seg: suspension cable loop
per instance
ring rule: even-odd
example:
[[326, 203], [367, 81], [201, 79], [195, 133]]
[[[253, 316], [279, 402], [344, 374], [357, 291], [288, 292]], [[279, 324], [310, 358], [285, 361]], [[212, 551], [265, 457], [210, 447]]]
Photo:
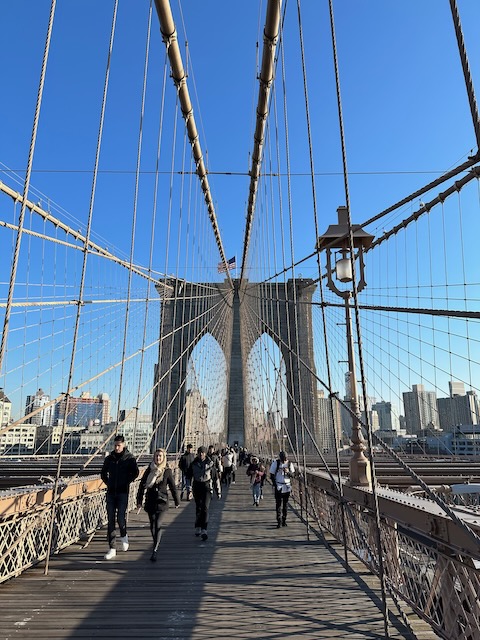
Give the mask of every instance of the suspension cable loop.
[[474, 128], [478, 150], [480, 150], [480, 121], [474, 86], [469, 64], [461, 23], [457, 0], [450, 0], [450, 5], [458, 47], [470, 108], [472, 119], [472, 123]]

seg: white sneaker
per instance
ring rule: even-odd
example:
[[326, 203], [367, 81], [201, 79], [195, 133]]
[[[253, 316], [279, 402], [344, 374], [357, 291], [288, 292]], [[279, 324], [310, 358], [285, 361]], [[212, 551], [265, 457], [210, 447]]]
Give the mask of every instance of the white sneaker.
[[105, 554], [104, 559], [107, 560], [113, 559], [116, 555], [116, 549], [112, 548], [110, 548], [108, 552]]
[[128, 535], [123, 536], [125, 537], [120, 537], [121, 546], [123, 551], [126, 552], [128, 549], [129, 548]]

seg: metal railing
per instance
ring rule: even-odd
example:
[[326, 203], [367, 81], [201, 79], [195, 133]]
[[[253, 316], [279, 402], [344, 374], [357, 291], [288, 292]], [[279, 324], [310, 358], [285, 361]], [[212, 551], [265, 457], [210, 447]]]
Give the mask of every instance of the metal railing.
[[[60, 485], [58, 498], [55, 510], [52, 509], [53, 484], [5, 491], [0, 494], [0, 583], [19, 575], [27, 569], [45, 560], [47, 556], [49, 532], [53, 516], [54, 522], [51, 554], [55, 554], [72, 544], [83, 540], [88, 541], [95, 531], [103, 527], [107, 521], [105, 487], [99, 476], [77, 479], [69, 484]], [[130, 485], [128, 512], [135, 508], [139, 479]]]
[[[480, 530], [480, 519], [474, 511], [463, 510], [458, 514], [468, 526], [464, 528], [443, 514], [434, 502], [428, 499], [412, 497], [396, 491], [380, 490], [381, 550], [387, 588], [394, 598], [403, 600], [443, 638], [450, 640], [466, 639], [480, 640], [480, 547], [475, 539]], [[321, 530], [327, 531], [341, 542], [345, 539], [348, 551], [366, 565], [372, 573], [378, 575], [378, 548], [375, 515], [370, 503], [371, 491], [345, 487], [345, 500], [342, 505], [327, 474], [308, 472], [308, 490], [304, 491], [302, 478], [294, 480], [294, 496]], [[345, 522], [345, 538], [342, 523]], [[468, 529], [472, 529], [473, 535], [469, 535]]]

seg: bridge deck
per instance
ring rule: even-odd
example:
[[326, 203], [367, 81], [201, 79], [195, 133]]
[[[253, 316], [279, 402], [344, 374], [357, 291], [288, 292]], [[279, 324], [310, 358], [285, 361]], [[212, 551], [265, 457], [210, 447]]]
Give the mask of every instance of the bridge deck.
[[[237, 473], [237, 481], [220, 501], [212, 501], [209, 541], [203, 543], [193, 535], [194, 503], [182, 503], [180, 510], [169, 510], [157, 564], [150, 563], [150, 536], [145, 514], [131, 514], [129, 521], [130, 550], [111, 561], [102, 560], [106, 545], [104, 532], [98, 532], [87, 547], [71, 546], [51, 560], [49, 575], [44, 577], [43, 567], [33, 568], [18, 578], [1, 585], [0, 639], [121, 638], [170, 638], [200, 640], [215, 638], [248, 639], [300, 638], [304, 640], [324, 638], [385, 639], [378, 584], [358, 563], [359, 574], [347, 574], [337, 553], [313, 535], [307, 540], [305, 526], [291, 512], [287, 528], [276, 529], [271, 489], [266, 487], [265, 498], [258, 509], [254, 507], [243, 469]], [[398, 618], [392, 618], [391, 638], [435, 638], [427, 626], [414, 637]]]

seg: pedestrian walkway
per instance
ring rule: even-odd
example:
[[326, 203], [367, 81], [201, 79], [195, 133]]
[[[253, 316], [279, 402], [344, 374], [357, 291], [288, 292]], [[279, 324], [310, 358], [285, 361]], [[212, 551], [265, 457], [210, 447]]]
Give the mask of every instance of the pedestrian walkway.
[[[385, 637], [380, 594], [375, 581], [366, 571], [351, 575], [343, 568], [341, 557], [313, 535], [307, 540], [305, 527], [293, 512], [289, 512], [288, 527], [277, 529], [271, 488], [267, 487], [259, 507], [253, 506], [248, 481], [240, 467], [235, 484], [226, 489], [222, 499], [212, 501], [208, 540], [204, 542], [194, 536], [194, 502], [183, 502], [178, 510], [169, 510], [156, 564], [150, 561], [151, 541], [146, 514], [134, 512], [129, 517], [130, 549], [126, 553], [119, 551], [115, 559], [105, 562], [106, 532], [99, 531], [85, 549], [76, 544], [51, 559], [49, 575], [44, 577], [43, 566], [31, 569], [21, 576], [1, 585], [0, 638], [7, 640], [42, 640], [103, 638], [209, 640], [216, 638], [269, 640], [284, 639], [318, 640], [323, 639], [381, 640]], [[430, 629], [414, 637], [398, 618], [392, 618], [391, 638], [419, 638], [431, 640], [436, 637]]]

